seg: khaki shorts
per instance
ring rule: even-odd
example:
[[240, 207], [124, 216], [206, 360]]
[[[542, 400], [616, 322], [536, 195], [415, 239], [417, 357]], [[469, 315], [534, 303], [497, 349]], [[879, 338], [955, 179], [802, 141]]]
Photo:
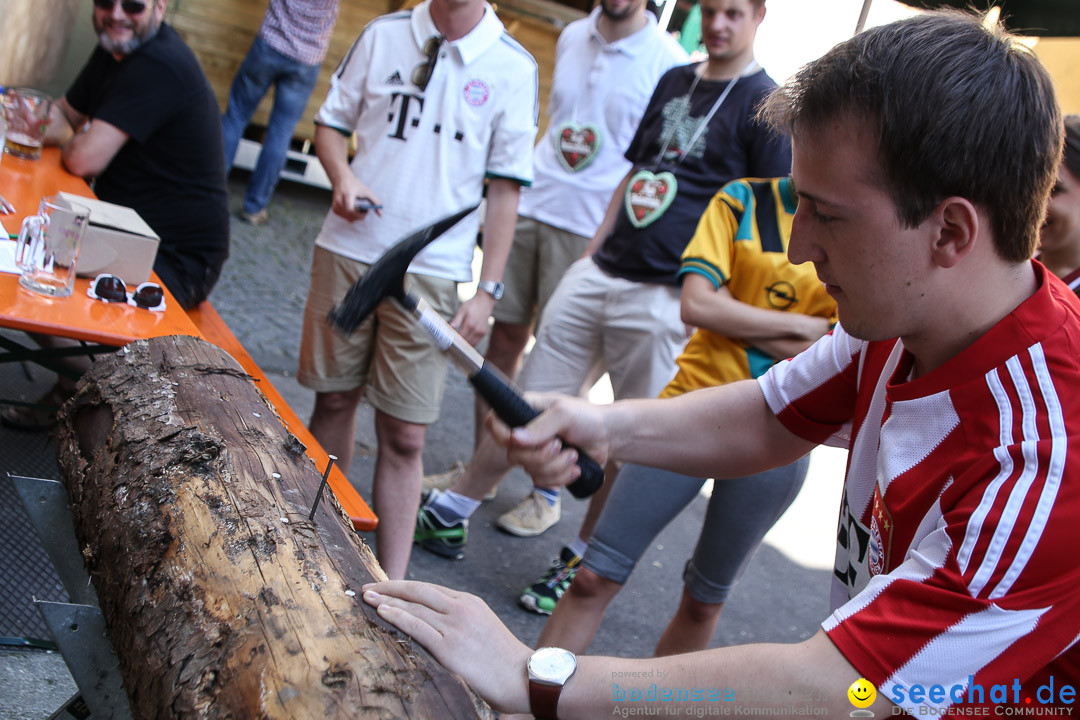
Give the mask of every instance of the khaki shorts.
[[[393, 300], [381, 302], [371, 316], [352, 335], [346, 336], [328, 325], [327, 315], [332, 306], [339, 303], [353, 283], [367, 271], [367, 265], [316, 246], [312, 263], [311, 284], [304, 313], [298, 380], [302, 385], [321, 393], [350, 391], [365, 385], [366, 398], [377, 409], [399, 420], [419, 424], [431, 424], [438, 419], [445, 383], [447, 357], [435, 346], [427, 332]], [[413, 292], [423, 297], [448, 321], [460, 306], [455, 283], [450, 280], [409, 274], [407, 284]]]
[[520, 217], [517, 223], [514, 238], [504, 274], [505, 295], [494, 307], [493, 316], [496, 321], [509, 324], [531, 325], [540, 317], [557, 284], [569, 266], [581, 257], [590, 239], [529, 218]]

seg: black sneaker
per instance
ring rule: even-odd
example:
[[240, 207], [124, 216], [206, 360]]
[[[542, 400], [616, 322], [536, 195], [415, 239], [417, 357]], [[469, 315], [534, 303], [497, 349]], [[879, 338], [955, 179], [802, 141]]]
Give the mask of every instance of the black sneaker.
[[468, 528], [468, 519], [461, 519], [449, 523], [443, 520], [432, 506], [430, 494], [425, 493], [417, 517], [414, 533], [414, 542], [419, 543], [422, 548], [442, 557], [458, 560], [463, 558], [463, 550], [467, 540]]
[[559, 556], [540, 580], [524, 590], [519, 598], [520, 605], [526, 609], [542, 615], [550, 615], [561, 596], [566, 592], [577, 572], [582, 558], [571, 551], [569, 547], [563, 547]]

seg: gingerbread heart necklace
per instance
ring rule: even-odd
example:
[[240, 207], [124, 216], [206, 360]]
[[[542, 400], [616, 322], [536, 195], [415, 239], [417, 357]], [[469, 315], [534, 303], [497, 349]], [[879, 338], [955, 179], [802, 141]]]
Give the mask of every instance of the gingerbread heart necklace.
[[578, 172], [585, 168], [594, 160], [599, 152], [602, 142], [602, 135], [598, 126], [590, 123], [580, 125], [573, 121], [567, 121], [558, 126], [552, 137], [555, 144], [556, 157], [562, 167], [569, 172]]
[[[675, 199], [678, 189], [677, 177], [672, 171], [656, 172], [679, 126], [679, 122], [672, 122], [651, 168], [639, 170], [631, 177], [625, 193], [624, 202], [629, 221], [637, 228], [647, 227], [661, 217]], [[756, 60], [751, 60], [747, 67], [729, 82], [695, 130], [674, 162], [674, 170], [678, 167], [707, 128], [710, 122], [740, 78], [753, 72], [757, 65]], [[692, 97], [705, 69], [702, 65], [702, 74], [696, 72], [686, 97], [682, 100], [687, 118], [690, 112]]]

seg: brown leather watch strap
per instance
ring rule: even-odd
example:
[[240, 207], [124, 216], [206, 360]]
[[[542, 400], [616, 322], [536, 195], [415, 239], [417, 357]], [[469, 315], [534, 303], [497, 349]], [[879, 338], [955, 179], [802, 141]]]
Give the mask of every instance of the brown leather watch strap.
[[529, 685], [530, 709], [536, 720], [557, 720], [557, 707], [563, 686], [546, 684], [530, 680]]

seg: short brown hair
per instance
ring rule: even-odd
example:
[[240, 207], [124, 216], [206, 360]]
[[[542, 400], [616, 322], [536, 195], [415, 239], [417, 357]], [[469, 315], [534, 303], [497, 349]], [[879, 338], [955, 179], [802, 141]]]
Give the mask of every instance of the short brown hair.
[[945, 197], [958, 196], [969, 200], [989, 215], [996, 251], [1005, 260], [1020, 263], [1033, 255], [1062, 150], [1062, 119], [1049, 75], [1032, 53], [999, 25], [987, 26], [978, 14], [942, 9], [865, 31], [833, 48], [821, 58], [805, 66], [764, 102], [760, 115], [771, 125], [794, 136], [839, 118], [867, 122], [876, 135], [885, 185], [895, 204], [900, 222], [907, 227], [917, 227]]

